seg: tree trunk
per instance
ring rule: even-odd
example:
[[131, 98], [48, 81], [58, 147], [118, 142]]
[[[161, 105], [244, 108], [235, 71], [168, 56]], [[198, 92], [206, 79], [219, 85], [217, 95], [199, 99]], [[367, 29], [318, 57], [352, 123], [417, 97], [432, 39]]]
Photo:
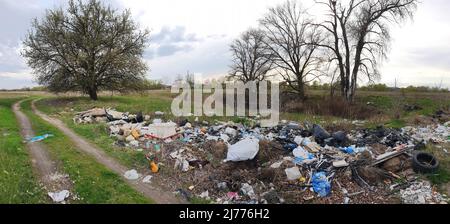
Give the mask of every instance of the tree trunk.
[[299, 88], [298, 91], [299, 96], [301, 99], [305, 99], [305, 94], [304, 85], [303, 83], [297, 88]]
[[88, 91], [89, 96], [91, 100], [97, 101], [98, 99], [97, 91], [93, 89], [92, 89]]

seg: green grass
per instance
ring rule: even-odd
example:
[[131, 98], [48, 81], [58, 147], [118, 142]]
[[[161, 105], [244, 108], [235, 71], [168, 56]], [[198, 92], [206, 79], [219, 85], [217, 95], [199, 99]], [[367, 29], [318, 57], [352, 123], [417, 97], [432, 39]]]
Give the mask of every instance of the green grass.
[[363, 97], [362, 99], [364, 104], [365, 103], [369, 102], [373, 103], [374, 106], [380, 109], [391, 109], [394, 105], [394, 100], [392, 97], [388, 96], [370, 96], [366, 97]]
[[84, 111], [96, 107], [113, 108], [119, 111], [126, 111], [132, 113], [136, 113], [141, 111], [145, 114], [157, 111], [169, 112], [171, 104], [170, 96], [167, 92], [155, 94], [150, 94], [146, 96], [137, 95], [108, 97], [104, 96], [100, 97], [98, 101], [93, 101], [86, 97], [50, 97], [38, 102], [38, 105], [51, 105], [48, 107], [42, 107], [43, 112], [49, 114], [62, 112], [60, 111], [63, 110], [69, 111], [71, 108], [75, 111]]
[[25, 203], [29, 204], [34, 203], [44, 203], [49, 202], [42, 188], [38, 183], [37, 179], [33, 174], [31, 162], [26, 146], [22, 141], [22, 138], [20, 134], [20, 129], [15, 116], [11, 108], [12, 104], [20, 99], [15, 98], [4, 98], [0, 100], [0, 182], [0, 204], [21, 204]]
[[404, 120], [400, 119], [394, 119], [392, 120], [386, 124], [386, 127], [391, 128], [402, 128], [406, 126], [406, 122]]
[[436, 146], [431, 144], [427, 145], [427, 147], [426, 151], [434, 155], [438, 160], [440, 164], [439, 163], [439, 168], [437, 172], [433, 174], [429, 174], [425, 176], [434, 184], [439, 185], [441, 185], [446, 184], [450, 182], [450, 158], [448, 154], [443, 151], [442, 148], [443, 148], [449, 149], [450, 148], [450, 144], [446, 143], [448, 144], [441, 145], [442, 149], [437, 147]]
[[22, 105], [23, 110], [32, 122], [33, 128], [37, 134], [53, 133], [55, 136], [43, 141], [49, 150], [52, 156], [62, 162], [64, 171], [69, 175], [74, 184], [74, 190], [81, 199], [78, 203], [141, 203], [152, 203], [152, 202], [126, 184], [119, 175], [111, 171], [102, 165], [96, 162], [93, 158], [86, 154], [77, 150], [73, 143], [62, 133], [58, 129], [47, 123], [36, 115], [31, 111], [30, 100], [26, 100]]

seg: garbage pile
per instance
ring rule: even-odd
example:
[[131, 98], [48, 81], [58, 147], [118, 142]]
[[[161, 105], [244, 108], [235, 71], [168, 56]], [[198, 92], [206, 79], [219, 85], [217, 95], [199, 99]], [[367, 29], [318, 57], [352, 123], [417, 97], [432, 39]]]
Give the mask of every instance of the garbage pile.
[[445, 124], [441, 125], [440, 124], [434, 125], [429, 125], [426, 127], [420, 127], [418, 128], [409, 126], [402, 129], [404, 133], [409, 135], [415, 140], [419, 142], [424, 142], [425, 144], [429, 142], [434, 143], [443, 143], [450, 142], [450, 122], [446, 122]]
[[408, 204], [446, 204], [446, 200], [444, 197], [431, 187], [430, 183], [423, 181], [419, 182], [414, 182], [411, 186], [404, 190], [401, 190], [400, 194], [402, 199], [403, 203]]
[[[136, 115], [108, 110], [93, 109], [76, 115], [74, 122], [81, 124], [101, 120], [107, 122], [109, 135], [117, 140], [116, 145], [122, 147], [129, 147], [145, 152], [151, 172], [157, 174], [152, 176], [152, 183], [157, 183], [187, 199], [200, 198], [216, 203], [342, 203], [389, 203], [392, 192], [402, 191], [401, 196], [404, 203], [409, 203], [412, 199], [405, 199], [411, 190], [403, 190], [407, 184], [398, 182], [413, 183], [417, 178], [411, 158], [418, 145], [428, 142], [448, 142], [449, 124], [426, 128], [406, 127], [400, 130], [381, 127], [374, 129], [359, 129], [348, 132], [342, 131], [330, 133], [318, 124], [283, 121], [273, 128], [261, 128], [256, 120], [252, 120], [246, 125], [240, 123], [215, 121], [213, 125], [197, 118], [191, 123], [187, 120], [169, 121], [165, 122], [157, 117], [164, 114], [159, 111], [153, 119], [140, 113]], [[127, 178], [138, 178], [135, 171], [126, 174]]]
[[121, 112], [115, 110], [102, 108], [94, 108], [89, 110], [77, 113], [73, 120], [76, 124], [81, 124], [102, 123], [114, 121], [122, 121], [126, 123], [140, 123], [151, 118], [149, 115], [143, 117], [142, 113], [133, 114]]

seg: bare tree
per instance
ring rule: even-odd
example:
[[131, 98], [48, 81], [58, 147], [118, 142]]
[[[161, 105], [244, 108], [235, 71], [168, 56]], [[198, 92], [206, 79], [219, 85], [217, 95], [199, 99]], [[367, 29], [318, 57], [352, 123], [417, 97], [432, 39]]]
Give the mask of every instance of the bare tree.
[[269, 9], [269, 11], [264, 18], [260, 20], [260, 24], [267, 35], [267, 46], [272, 52], [272, 56], [275, 67], [288, 85], [302, 97], [305, 97], [305, 85], [323, 75], [319, 68], [322, 61], [318, 54], [318, 47], [316, 43], [320, 42], [321, 36], [316, 26], [314, 26], [305, 10], [298, 4], [294, 1], [289, 0], [285, 3]]
[[390, 37], [389, 25], [393, 23], [399, 23], [404, 20], [412, 17], [413, 13], [417, 6], [417, 0], [349, 0], [345, 1], [329, 0], [322, 0], [316, 2], [326, 6], [328, 19], [322, 23], [317, 25], [330, 34], [328, 44], [319, 44], [330, 50], [334, 56], [329, 61], [335, 65], [338, 72], [341, 89], [341, 95], [345, 97], [348, 101], [353, 101], [357, 86], [358, 79], [360, 79], [359, 74], [363, 74], [369, 81], [373, 81], [379, 77], [378, 64], [382, 59], [386, 58], [386, 53], [389, 47]]
[[246, 83], [250, 81], [261, 81], [266, 79], [270, 70], [272, 69], [271, 53], [265, 44], [264, 37], [265, 39], [265, 34], [262, 30], [256, 29], [249, 29], [242, 34], [238, 39], [234, 40], [230, 46], [230, 48], [232, 55], [232, 62], [230, 76], [231, 79], [236, 79]]

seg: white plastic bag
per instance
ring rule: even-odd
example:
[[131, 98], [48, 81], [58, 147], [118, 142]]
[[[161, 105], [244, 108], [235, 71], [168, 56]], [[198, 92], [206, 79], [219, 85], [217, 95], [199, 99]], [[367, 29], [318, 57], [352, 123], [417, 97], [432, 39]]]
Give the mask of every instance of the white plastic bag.
[[255, 138], [249, 137], [240, 141], [233, 145], [230, 145], [228, 149], [226, 161], [241, 161], [252, 160], [257, 154], [259, 150], [259, 140]]

